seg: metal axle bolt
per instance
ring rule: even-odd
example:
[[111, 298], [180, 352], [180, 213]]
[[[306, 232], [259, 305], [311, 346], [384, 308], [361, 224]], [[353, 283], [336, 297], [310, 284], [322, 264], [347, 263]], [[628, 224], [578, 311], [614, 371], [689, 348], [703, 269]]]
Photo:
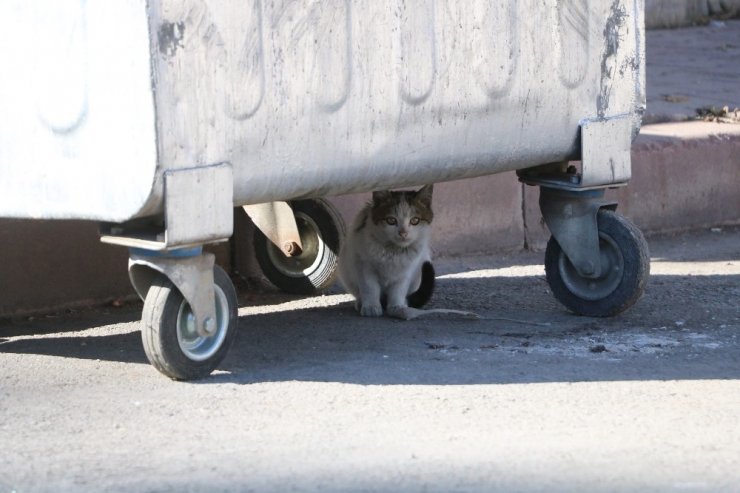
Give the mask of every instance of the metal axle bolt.
[[211, 335], [215, 332], [216, 328], [216, 324], [214, 320], [210, 317], [209, 317], [204, 320], [203, 325], [204, 329], [207, 334]]
[[285, 242], [282, 248], [283, 252], [288, 256], [297, 256], [301, 254], [302, 250], [298, 244], [294, 242]]

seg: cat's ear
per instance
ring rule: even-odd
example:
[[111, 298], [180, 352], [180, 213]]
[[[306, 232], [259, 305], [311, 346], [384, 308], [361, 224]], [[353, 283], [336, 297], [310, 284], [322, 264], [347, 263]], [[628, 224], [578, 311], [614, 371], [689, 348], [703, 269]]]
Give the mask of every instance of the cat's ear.
[[374, 191], [372, 196], [373, 204], [377, 206], [378, 205], [386, 201], [387, 201], [390, 196], [390, 191]]
[[433, 189], [433, 184], [428, 184], [430, 185], [426, 185], [416, 192], [416, 199], [423, 203], [424, 203], [428, 206], [431, 206], [432, 197]]

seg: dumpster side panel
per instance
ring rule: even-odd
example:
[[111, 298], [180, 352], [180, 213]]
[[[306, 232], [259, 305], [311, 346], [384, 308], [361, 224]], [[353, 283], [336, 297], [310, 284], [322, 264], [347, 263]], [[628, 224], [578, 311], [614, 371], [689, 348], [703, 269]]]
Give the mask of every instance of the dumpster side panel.
[[138, 214], [150, 195], [157, 163], [147, 12], [146, 0], [121, 0], [101, 2], [78, 0], [5, 0], [0, 5], [0, 149], [0, 216], [28, 218], [70, 218], [121, 221]]
[[635, 135], [644, 105], [642, 0], [525, 0], [521, 1], [385, 0], [245, 0], [210, 2], [195, 0], [166, 0], [152, 5], [152, 30], [158, 32], [156, 56], [159, 151], [164, 168], [188, 167], [226, 161], [234, 165], [235, 203], [243, 204], [306, 196], [320, 196], [464, 178], [536, 165], [579, 156], [579, 122], [628, 115]]

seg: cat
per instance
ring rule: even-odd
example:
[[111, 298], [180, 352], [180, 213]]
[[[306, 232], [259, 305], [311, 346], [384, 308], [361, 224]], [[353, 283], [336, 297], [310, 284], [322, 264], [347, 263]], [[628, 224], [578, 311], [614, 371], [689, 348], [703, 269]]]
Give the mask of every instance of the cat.
[[339, 277], [346, 290], [356, 298], [355, 309], [363, 316], [377, 317], [385, 314], [400, 318], [413, 318], [414, 310], [422, 307], [429, 301], [434, 290], [435, 273], [431, 258], [431, 226], [434, 216], [432, 205], [433, 185], [427, 185], [416, 191], [374, 191], [371, 200], [356, 216], [339, 257]]

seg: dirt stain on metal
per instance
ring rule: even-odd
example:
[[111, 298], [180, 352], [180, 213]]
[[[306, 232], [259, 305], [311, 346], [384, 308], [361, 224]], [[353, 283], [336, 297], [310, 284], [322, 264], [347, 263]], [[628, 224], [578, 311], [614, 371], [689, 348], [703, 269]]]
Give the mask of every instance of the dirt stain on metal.
[[159, 50], [162, 54], [168, 57], [173, 57], [177, 51], [177, 49], [182, 47], [182, 41], [184, 36], [185, 26], [183, 22], [178, 22], [174, 23], [168, 22], [163, 22], [160, 26], [157, 33]]
[[609, 60], [616, 57], [620, 43], [620, 30], [624, 23], [627, 14], [619, 0], [616, 0], [612, 3], [610, 16], [607, 20], [603, 33], [605, 43], [605, 47], [601, 63], [601, 75], [599, 95], [597, 97], [597, 110], [599, 118], [604, 118], [609, 105], [610, 96], [614, 75], [614, 60]]

